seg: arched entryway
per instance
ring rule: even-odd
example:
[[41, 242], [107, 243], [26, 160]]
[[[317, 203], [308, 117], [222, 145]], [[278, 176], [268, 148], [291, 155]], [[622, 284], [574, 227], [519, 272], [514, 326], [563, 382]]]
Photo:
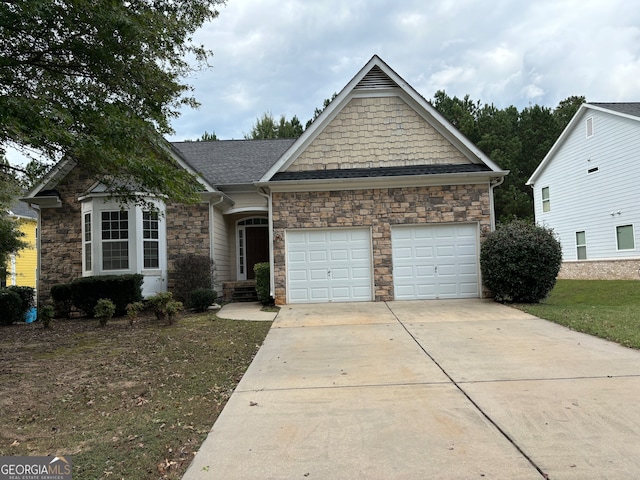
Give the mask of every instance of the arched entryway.
[[246, 218], [237, 222], [237, 253], [238, 275], [238, 280], [250, 280], [255, 278], [253, 267], [257, 263], [269, 261], [269, 248], [268, 219], [261, 217], [255, 217], [251, 218]]

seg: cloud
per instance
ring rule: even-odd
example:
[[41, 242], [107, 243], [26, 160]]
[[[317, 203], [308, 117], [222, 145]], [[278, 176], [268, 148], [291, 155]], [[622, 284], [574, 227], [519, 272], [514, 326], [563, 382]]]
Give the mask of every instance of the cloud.
[[186, 111], [175, 123], [177, 136], [215, 130], [221, 138], [240, 138], [263, 112], [270, 111], [275, 115], [298, 116], [304, 124], [323, 100], [342, 88], [375, 53], [379, 55], [427, 99], [440, 89], [461, 97], [468, 94], [474, 99], [503, 108], [512, 104], [522, 108], [532, 103], [553, 107], [561, 100], [571, 95], [584, 95], [595, 101], [640, 101], [640, 29], [640, 10], [631, 2], [620, 0], [564, 0], [541, 0], [525, 3], [506, 0], [426, 0], [326, 0], [319, 2], [296, 0], [232, 0], [220, 12], [220, 17], [197, 33], [197, 40], [214, 51], [213, 68], [193, 79], [195, 94], [203, 106], [197, 113]]

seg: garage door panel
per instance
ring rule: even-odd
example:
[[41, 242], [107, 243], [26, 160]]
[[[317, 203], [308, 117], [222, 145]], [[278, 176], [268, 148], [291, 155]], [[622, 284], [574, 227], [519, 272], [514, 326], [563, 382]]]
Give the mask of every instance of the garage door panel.
[[449, 224], [445, 225], [417, 225], [392, 227], [392, 249], [395, 299], [462, 298], [479, 296], [478, 256], [477, 251], [477, 224], [464, 224], [458, 225]]
[[337, 250], [332, 250], [329, 252], [330, 256], [330, 260], [333, 262], [340, 261], [347, 261], [349, 258], [349, 254], [347, 249], [335, 249]]
[[327, 278], [327, 271], [325, 268], [319, 269], [314, 269], [316, 268], [312, 269], [305, 270], [307, 271], [309, 275], [309, 279], [312, 281], [325, 281]]
[[[428, 258], [430, 259], [434, 257], [434, 251], [433, 247], [422, 247], [416, 246], [413, 250], [413, 254], [415, 258]], [[411, 254], [411, 248], [410, 250], [410, 256]]]
[[288, 300], [293, 303], [339, 301], [367, 301], [372, 299], [371, 233], [369, 229], [355, 229], [291, 230], [286, 231], [287, 257], [287, 278]]
[[368, 249], [362, 249], [354, 248], [350, 250], [351, 256], [351, 260], [360, 260], [365, 261], [370, 263], [370, 250]]
[[424, 278], [433, 278], [434, 274], [434, 266], [430, 265], [425, 266], [421, 265], [419, 265], [414, 267], [413, 271], [415, 272], [413, 276]]
[[341, 280], [347, 279], [347, 281], [350, 277], [350, 274], [349, 269], [345, 268], [336, 268], [334, 267], [331, 271], [330, 275], [331, 275], [332, 280], [336, 281]]
[[371, 271], [370, 268], [357, 268], [355, 267], [351, 269], [352, 277], [354, 279], [370, 279], [371, 275]]
[[311, 301], [324, 302], [328, 300], [329, 296], [329, 290], [326, 288], [312, 288], [309, 290], [310, 294], [307, 298]]
[[327, 257], [327, 252], [323, 250], [310, 250], [308, 253], [308, 260], [311, 262], [326, 262], [328, 258]]
[[398, 278], [412, 278], [414, 275], [414, 270], [413, 266], [402, 266], [404, 267], [400, 267], [394, 268], [394, 277]]
[[306, 281], [308, 278], [307, 271], [305, 270], [293, 270], [290, 275], [290, 280], [293, 282], [302, 281]]

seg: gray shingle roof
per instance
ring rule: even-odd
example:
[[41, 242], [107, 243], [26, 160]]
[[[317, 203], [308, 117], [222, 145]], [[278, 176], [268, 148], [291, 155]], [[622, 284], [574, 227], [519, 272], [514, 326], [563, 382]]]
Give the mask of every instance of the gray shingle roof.
[[597, 103], [589, 102], [590, 105], [596, 106], [602, 108], [608, 109], [613, 111], [625, 114], [635, 116], [640, 118], [640, 102], [614, 103]]
[[12, 204], [9, 210], [11, 213], [17, 216], [36, 219], [37, 217], [37, 212], [29, 206], [26, 202], [21, 201], [17, 201]]
[[454, 173], [466, 173], [492, 171], [486, 164], [444, 164], [442, 165], [422, 165], [398, 167], [361, 168], [339, 169], [306, 171], [292, 172], [280, 172], [273, 176], [272, 180], [276, 181], [299, 180], [334, 179], [343, 178], [359, 178], [382, 177], [443, 174]]
[[202, 174], [206, 181], [215, 186], [250, 184], [259, 180], [297, 139], [269, 139], [267, 140], [230, 140], [190, 142], [172, 142], [173, 146], [193, 169]]

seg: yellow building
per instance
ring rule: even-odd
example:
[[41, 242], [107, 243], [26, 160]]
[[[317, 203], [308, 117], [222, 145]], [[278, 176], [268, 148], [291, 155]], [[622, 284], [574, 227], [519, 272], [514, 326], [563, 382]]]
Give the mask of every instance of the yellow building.
[[9, 216], [15, 219], [18, 223], [20, 231], [24, 233], [22, 240], [28, 244], [27, 248], [20, 250], [16, 255], [11, 255], [6, 267], [7, 276], [2, 283], [7, 286], [17, 285], [18, 286], [27, 286], [36, 288], [37, 268], [37, 212], [30, 207], [25, 202], [17, 201], [11, 208], [8, 213]]

